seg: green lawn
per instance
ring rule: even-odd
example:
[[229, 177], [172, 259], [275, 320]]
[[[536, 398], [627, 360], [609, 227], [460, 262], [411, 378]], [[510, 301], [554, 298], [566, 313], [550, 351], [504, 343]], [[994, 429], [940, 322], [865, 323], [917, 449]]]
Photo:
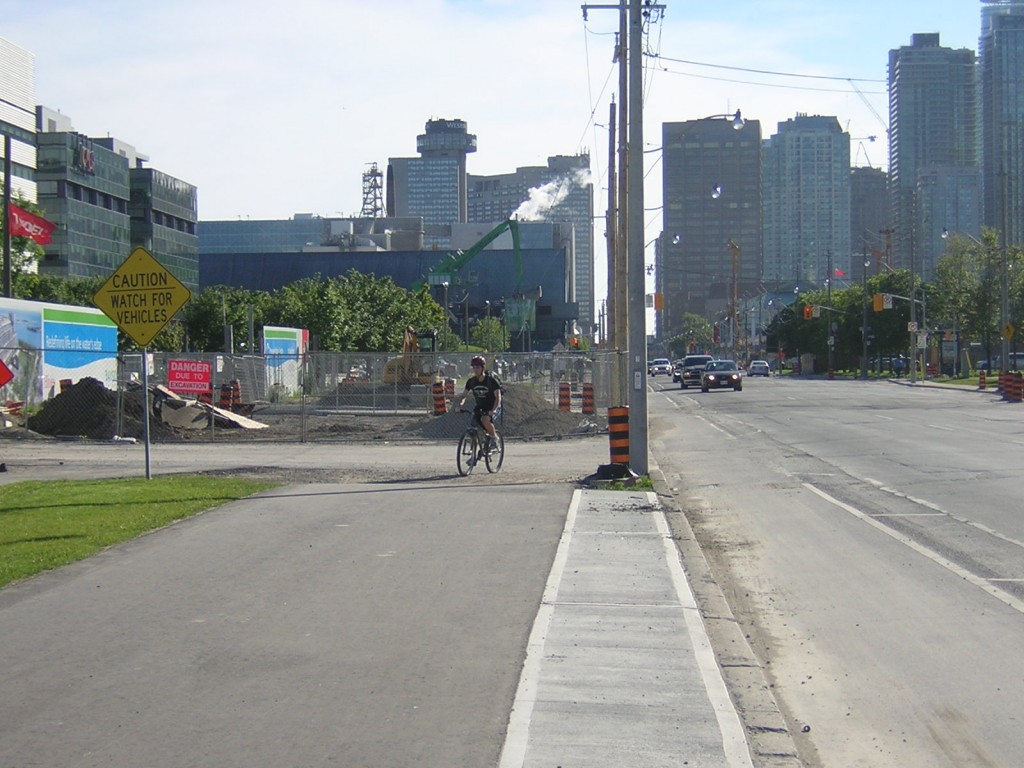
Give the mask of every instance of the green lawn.
[[150, 479], [122, 479], [87, 481], [24, 482], [0, 486], [0, 588], [14, 581], [85, 558], [99, 551], [147, 532], [278, 485], [274, 483], [196, 475], [192, 476], [163, 476]]

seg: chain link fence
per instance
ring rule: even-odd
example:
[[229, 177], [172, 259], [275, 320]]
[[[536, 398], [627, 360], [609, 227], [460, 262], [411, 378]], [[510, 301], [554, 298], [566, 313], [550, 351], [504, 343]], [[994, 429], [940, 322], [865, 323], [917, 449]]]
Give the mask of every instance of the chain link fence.
[[[4, 361], [16, 376], [0, 389], [4, 432], [15, 434], [102, 440], [136, 440], [144, 438], [144, 402], [149, 402], [148, 434], [152, 442], [258, 440], [293, 441], [430, 438], [430, 424], [449, 415], [458, 402], [471, 372], [469, 362], [474, 353], [310, 353], [288, 356], [254, 356], [217, 353], [149, 353], [144, 361], [142, 354], [104, 355], [72, 371], [49, 375], [44, 350], [6, 349], [0, 350]], [[622, 353], [597, 351], [487, 355], [488, 365], [504, 383], [508, 435], [522, 428], [522, 436], [562, 436], [605, 430], [607, 408], [620, 402]], [[143, 380], [149, 384], [149, 400], [143, 399]]]

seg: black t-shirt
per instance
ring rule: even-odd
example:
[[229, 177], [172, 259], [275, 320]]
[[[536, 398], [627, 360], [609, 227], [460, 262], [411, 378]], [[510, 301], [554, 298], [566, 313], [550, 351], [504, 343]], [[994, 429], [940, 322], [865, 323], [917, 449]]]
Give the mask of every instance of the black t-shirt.
[[466, 381], [465, 389], [471, 391], [476, 401], [475, 411], [482, 412], [493, 410], [496, 400], [496, 393], [502, 388], [499, 379], [489, 371], [485, 371], [483, 381], [478, 381], [476, 376], [472, 376]]

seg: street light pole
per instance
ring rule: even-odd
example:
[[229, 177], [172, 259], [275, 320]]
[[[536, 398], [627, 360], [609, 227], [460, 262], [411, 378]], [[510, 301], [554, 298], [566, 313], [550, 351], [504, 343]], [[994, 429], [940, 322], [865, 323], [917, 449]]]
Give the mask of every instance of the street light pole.
[[867, 273], [870, 262], [865, 258], [863, 262], [862, 283], [862, 351], [861, 378], [867, 380], [868, 337], [868, 331], [867, 326], [868, 322], [867, 299]]

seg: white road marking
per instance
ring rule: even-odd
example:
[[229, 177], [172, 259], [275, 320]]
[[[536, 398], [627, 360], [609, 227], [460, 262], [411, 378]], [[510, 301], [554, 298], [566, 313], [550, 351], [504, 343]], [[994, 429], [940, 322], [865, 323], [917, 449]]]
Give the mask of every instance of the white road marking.
[[804, 487], [828, 502], [843, 510], [896, 540], [1004, 603], [1018, 612], [1024, 615], [1024, 601], [992, 585], [990, 580], [983, 579], [931, 550], [907, 536], [892, 529], [879, 522], [872, 516], [835, 498], [809, 483], [803, 483]]
[[582, 494], [578, 488], [573, 495], [554, 560], [528, 641], [524, 663], [509, 719], [506, 737], [499, 763], [499, 768], [521, 768], [525, 761], [530, 724], [537, 693], [545, 642], [554, 612], [558, 591], [569, 553], [569, 547]]
[[873, 485], [879, 490], [932, 510], [938, 514], [944, 515], [957, 522], [971, 527], [1000, 540], [1024, 549], [1024, 541], [1019, 540], [1001, 533], [990, 527], [954, 514], [944, 509], [939, 505], [922, 498], [914, 497], [888, 487], [879, 481], [869, 478], [864, 478], [865, 481]]

